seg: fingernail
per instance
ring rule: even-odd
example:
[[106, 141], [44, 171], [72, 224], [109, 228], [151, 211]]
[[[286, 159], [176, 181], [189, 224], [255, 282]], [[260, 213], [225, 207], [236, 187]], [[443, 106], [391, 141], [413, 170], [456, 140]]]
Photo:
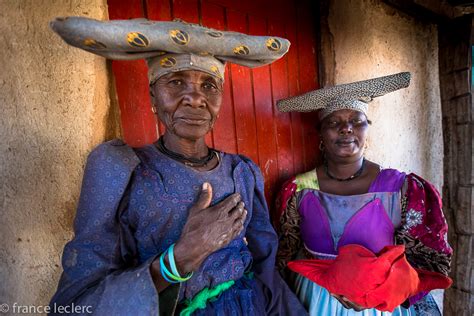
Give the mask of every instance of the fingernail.
[[208, 190], [209, 188], [209, 183], [205, 182], [204, 184], [203, 182], [202, 189], [204, 190]]

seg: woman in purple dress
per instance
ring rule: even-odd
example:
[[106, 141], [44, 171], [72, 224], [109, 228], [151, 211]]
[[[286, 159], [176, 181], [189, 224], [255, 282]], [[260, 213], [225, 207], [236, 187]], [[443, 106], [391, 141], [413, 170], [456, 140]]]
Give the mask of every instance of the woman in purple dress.
[[319, 110], [320, 122], [318, 128], [321, 141], [320, 147], [324, 162], [315, 169], [290, 179], [283, 187], [279, 197], [280, 241], [277, 264], [311, 315], [439, 315], [439, 311], [431, 296], [424, 292], [418, 293], [408, 299], [391, 313], [359, 306], [342, 296], [330, 293], [324, 288], [300, 275], [295, 275], [286, 268], [287, 262], [296, 259], [335, 259], [341, 246], [352, 244], [361, 245], [376, 254], [386, 246], [398, 244], [405, 245], [407, 259], [411, 266], [447, 275], [450, 268], [451, 249], [447, 242], [447, 226], [441, 210], [441, 200], [437, 191], [431, 184], [414, 174], [406, 174], [394, 169], [385, 169], [381, 166], [364, 158], [364, 149], [370, 122], [367, 118], [367, 102], [373, 98], [409, 86], [410, 73], [401, 73], [395, 75], [318, 90], [279, 102], [279, 109], [285, 111], [304, 111]]
[[270, 223], [263, 191], [263, 178], [257, 166], [245, 156], [229, 154], [207, 147], [205, 138], [218, 116], [222, 100], [224, 61], [229, 60], [246, 66], [256, 66], [270, 63], [285, 54], [290, 44], [285, 39], [270, 37], [253, 37], [238, 33], [226, 33], [180, 22], [156, 22], [140, 20], [102, 22], [88, 19], [71, 17], [58, 19], [52, 23], [52, 28], [70, 44], [109, 58], [118, 59], [148, 58], [150, 90], [154, 111], [167, 129], [157, 143], [140, 148], [132, 148], [117, 140], [101, 144], [89, 155], [74, 226], [75, 236], [65, 247], [63, 257], [63, 274], [51, 303], [52, 314], [59, 314], [60, 310], [87, 314], [108, 315], [302, 315], [306, 312], [275, 270], [277, 236]]

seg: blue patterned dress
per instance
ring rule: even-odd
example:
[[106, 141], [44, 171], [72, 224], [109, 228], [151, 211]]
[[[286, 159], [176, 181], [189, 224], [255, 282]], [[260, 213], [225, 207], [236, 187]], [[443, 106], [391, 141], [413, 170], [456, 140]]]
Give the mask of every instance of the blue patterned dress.
[[[205, 287], [211, 288], [226, 281], [235, 280], [235, 284], [214, 300], [208, 302], [205, 308], [197, 310], [193, 315], [305, 315], [305, 310], [275, 271], [274, 263], [277, 246], [277, 237], [271, 225], [263, 192], [263, 180], [257, 166], [245, 157], [221, 153], [221, 163], [211, 171], [197, 171], [171, 159], [161, 153], [152, 145], [133, 150], [118, 140], [99, 145], [89, 156], [74, 226], [75, 236], [65, 247], [63, 257], [63, 273], [57, 290], [50, 305], [63, 305], [90, 306], [96, 315], [141, 315], [174, 314], [178, 305], [186, 299], [191, 299]], [[235, 192], [239, 192], [248, 212], [242, 233], [228, 245], [209, 256], [190, 280], [178, 286], [171, 286], [158, 295], [150, 274], [150, 265], [156, 257], [178, 240], [187, 218], [189, 209], [197, 199], [203, 182], [209, 182], [213, 188], [212, 205]], [[243, 236], [248, 240], [248, 247], [243, 240]]]

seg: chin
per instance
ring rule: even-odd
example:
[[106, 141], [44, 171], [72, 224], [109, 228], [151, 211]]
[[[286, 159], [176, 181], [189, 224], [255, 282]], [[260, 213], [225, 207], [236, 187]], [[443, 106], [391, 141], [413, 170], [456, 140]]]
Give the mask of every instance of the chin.
[[211, 130], [201, 131], [203, 130], [194, 132], [190, 131], [181, 132], [178, 130], [179, 131], [175, 131], [175, 133], [178, 137], [186, 139], [192, 141], [197, 141], [205, 137], [210, 131]]
[[348, 158], [348, 157], [352, 157], [359, 156], [359, 152], [357, 151], [342, 151], [337, 153], [336, 152], [336, 156]]
[[351, 158], [354, 159], [358, 159], [364, 155], [359, 151], [340, 151], [342, 152], [338, 152], [333, 155], [334, 158], [347, 159]]

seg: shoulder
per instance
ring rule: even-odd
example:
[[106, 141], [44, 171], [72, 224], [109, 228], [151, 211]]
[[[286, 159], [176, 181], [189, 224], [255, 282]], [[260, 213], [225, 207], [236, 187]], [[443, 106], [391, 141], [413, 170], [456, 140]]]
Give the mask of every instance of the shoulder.
[[406, 174], [396, 169], [386, 168], [388, 169], [381, 169], [378, 173], [375, 178], [372, 182], [369, 189], [373, 192], [379, 191], [380, 192], [396, 192], [401, 191], [404, 185], [406, 178]]
[[133, 170], [137, 166], [140, 161], [132, 148], [119, 139], [114, 139], [100, 144], [93, 149], [89, 155], [87, 161], [87, 165], [90, 167], [102, 169], [106, 166], [112, 167], [113, 170], [124, 169]]
[[425, 186], [423, 185], [434, 186], [429, 181], [418, 175], [414, 173], [409, 173], [408, 175], [407, 173], [406, 179], [407, 181], [411, 181], [416, 183], [421, 187]]
[[380, 170], [380, 173], [383, 173], [390, 176], [395, 176], [404, 174], [406, 173], [397, 169], [391, 168], [384, 168], [381, 166], [379, 166]]
[[385, 168], [379, 167], [381, 168], [380, 173], [384, 175], [384, 176], [391, 177], [405, 177], [406, 173], [402, 171], [396, 170], [398, 169], [389, 168]]
[[406, 175], [405, 181], [404, 188], [407, 194], [416, 195], [424, 195], [422, 196], [430, 195], [434, 196], [441, 201], [441, 198], [438, 189], [432, 183], [418, 175], [414, 173], [411, 173]]
[[316, 169], [315, 169], [299, 174], [291, 178], [284, 182], [280, 191], [280, 195], [285, 196], [288, 198], [296, 193], [305, 189], [319, 190], [319, 182], [317, 176]]
[[222, 152], [220, 152], [222, 156], [226, 159], [230, 159], [235, 168], [236, 167], [240, 165], [242, 165], [248, 167], [251, 172], [256, 175], [261, 176], [261, 172], [259, 167], [253, 160], [246, 156], [241, 154], [234, 154]]
[[320, 190], [319, 181], [317, 175], [316, 169], [312, 170], [301, 174], [296, 175], [294, 179], [294, 183], [296, 186], [296, 192], [306, 189]]

